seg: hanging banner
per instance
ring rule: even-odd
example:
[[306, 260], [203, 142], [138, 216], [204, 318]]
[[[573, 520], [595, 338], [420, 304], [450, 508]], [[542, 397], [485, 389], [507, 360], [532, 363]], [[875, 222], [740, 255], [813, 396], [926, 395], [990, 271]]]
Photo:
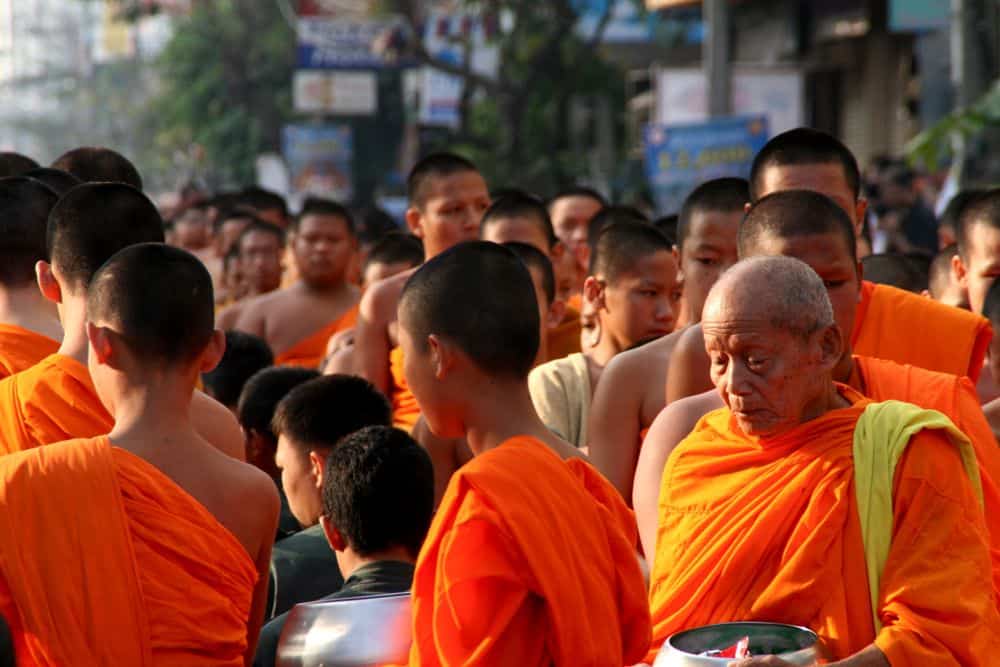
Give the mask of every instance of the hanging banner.
[[348, 125], [286, 125], [283, 129], [282, 141], [284, 158], [288, 166], [292, 192], [300, 196], [309, 194], [328, 198], [347, 203], [353, 197], [353, 175], [352, 166], [354, 154], [352, 128]]

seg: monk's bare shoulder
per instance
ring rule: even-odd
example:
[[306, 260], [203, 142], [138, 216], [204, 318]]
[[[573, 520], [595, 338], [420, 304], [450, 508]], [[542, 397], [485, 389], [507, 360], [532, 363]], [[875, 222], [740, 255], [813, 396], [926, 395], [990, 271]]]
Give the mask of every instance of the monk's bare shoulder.
[[705, 348], [704, 339], [701, 324], [694, 324], [683, 331], [675, 341], [674, 347], [670, 355], [670, 362], [667, 370], [666, 391], [666, 399], [668, 403], [704, 392], [711, 388], [709, 373], [710, 364]]
[[192, 397], [190, 416], [194, 427], [202, 437], [221, 452], [239, 461], [245, 461], [245, 447], [242, 429], [231, 411], [214, 399], [200, 391], [196, 391]]
[[983, 411], [992, 430], [995, 438], [1000, 443], [1000, 399], [996, 399], [988, 403], [983, 406]]
[[373, 284], [365, 291], [360, 303], [360, 310], [361, 316], [373, 322], [388, 322], [395, 319], [399, 298], [406, 283], [412, 274], [418, 269], [414, 268], [383, 279]]
[[219, 312], [216, 318], [216, 327], [225, 331], [230, 330], [234, 328], [242, 313], [246, 301], [242, 301], [231, 304]]
[[241, 302], [239, 310], [232, 324], [231, 328], [259, 335], [263, 333], [267, 313], [276, 298], [282, 290], [272, 292], [252, 297]]

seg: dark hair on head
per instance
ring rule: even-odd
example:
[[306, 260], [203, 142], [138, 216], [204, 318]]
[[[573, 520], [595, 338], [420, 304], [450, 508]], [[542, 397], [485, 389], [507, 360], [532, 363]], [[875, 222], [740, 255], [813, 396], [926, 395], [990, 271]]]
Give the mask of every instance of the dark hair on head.
[[201, 353], [214, 335], [214, 298], [211, 275], [200, 260], [186, 251], [160, 243], [144, 243], [124, 248], [111, 257], [95, 274], [87, 292], [87, 310], [89, 322], [107, 324], [121, 337], [132, 352], [144, 362], [170, 364], [190, 362]]
[[262, 233], [272, 235], [277, 240], [279, 248], [284, 247], [286, 238], [285, 231], [279, 227], [271, 223], [255, 218], [242, 230], [234, 247], [238, 252], [244, 240], [250, 235], [254, 233]]
[[43, 183], [55, 192], [60, 197], [74, 187], [83, 181], [64, 171], [48, 167], [39, 167], [28, 171], [23, 174], [23, 175]]
[[969, 238], [969, 231], [973, 225], [984, 225], [991, 228], [1000, 228], [1000, 188], [993, 188], [979, 193], [966, 203], [959, 217], [958, 224], [955, 229], [955, 234], [960, 255], [963, 259], [968, 260]]
[[907, 291], [919, 294], [928, 287], [929, 277], [928, 273], [929, 265], [926, 261], [921, 263], [914, 257], [896, 254], [873, 254], [861, 259], [864, 278], [873, 283], [888, 285]]
[[373, 263], [392, 264], [404, 263], [414, 267], [420, 265], [424, 258], [424, 251], [422, 241], [416, 236], [400, 232], [392, 232], [385, 235], [369, 252], [364, 263], [363, 270]]
[[123, 248], [140, 243], [162, 243], [164, 239], [164, 225], [157, 208], [141, 191], [127, 184], [103, 182], [79, 184], [64, 195], [50, 211], [47, 228], [47, 250], [51, 262], [65, 280], [74, 287], [86, 287], [96, 271], [116, 253]]
[[739, 229], [737, 237], [738, 256], [742, 259], [753, 256], [760, 241], [767, 236], [787, 238], [826, 234], [833, 234], [840, 236], [853, 263], [857, 262], [856, 240], [854, 226], [847, 213], [828, 197], [810, 190], [788, 190], [773, 193], [758, 200], [751, 207]]
[[896, 161], [886, 168], [885, 172], [882, 176], [882, 180], [887, 183], [891, 183], [899, 187], [906, 188], [911, 188], [917, 175], [908, 165], [901, 161]]
[[143, 187], [143, 181], [138, 171], [130, 161], [118, 152], [104, 147], [81, 147], [66, 152], [53, 163], [51, 167], [71, 174], [86, 183], [109, 182], [127, 184], [141, 191]]
[[745, 179], [739, 178], [727, 177], [707, 181], [695, 188], [684, 200], [678, 217], [677, 246], [682, 249], [690, 233], [692, 217], [695, 213], [714, 212], [730, 213], [735, 212], [742, 212], [745, 206], [750, 200], [749, 182]]
[[261, 370], [274, 365], [274, 355], [266, 341], [258, 336], [235, 330], [225, 331], [226, 348], [223, 356], [216, 368], [201, 375], [206, 392], [221, 403], [230, 408], [236, 407], [244, 386], [249, 379]]
[[0, 153], [0, 178], [6, 178], [15, 176], [24, 175], [29, 171], [38, 168], [39, 164], [33, 159], [24, 155], [14, 152], [6, 151]]
[[985, 297], [982, 315], [988, 319], [995, 328], [1000, 326], [1000, 280], [993, 282], [987, 292]]
[[213, 227], [216, 233], [228, 222], [236, 220], [261, 221], [255, 210], [246, 206], [237, 206], [229, 208], [220, 209], [214, 220]]
[[39, 261], [48, 259], [46, 240], [48, 215], [58, 200], [58, 195], [42, 182], [23, 176], [0, 178], [0, 284], [10, 287], [30, 286], [35, 280], [35, 264]]
[[765, 169], [772, 166], [794, 166], [837, 163], [842, 167], [846, 182], [856, 201], [860, 192], [860, 174], [857, 162], [850, 150], [834, 137], [824, 132], [810, 128], [800, 127], [780, 134], [771, 139], [754, 158], [750, 174], [750, 189], [751, 201], [755, 201], [762, 197], [762, 180]]
[[649, 224], [627, 221], [615, 223], [603, 229], [596, 238], [590, 258], [589, 275], [600, 276], [610, 283], [615, 282], [621, 274], [633, 269], [636, 263], [643, 258], [660, 251], [671, 253], [672, 245], [663, 234]]
[[480, 226], [480, 234], [490, 224], [502, 218], [522, 217], [527, 218], [536, 224], [545, 239], [550, 250], [558, 241], [548, 211], [542, 201], [533, 196], [521, 191], [510, 190], [504, 195], [494, 201], [484, 214]]
[[617, 205], [606, 207], [597, 212], [588, 224], [588, 243], [593, 255], [596, 240], [604, 229], [613, 224], [622, 223], [633, 223], [650, 224], [649, 218], [636, 208], [631, 206]]
[[395, 547], [405, 548], [413, 558], [417, 557], [431, 523], [434, 507], [434, 469], [428, 453], [404, 431], [385, 426], [370, 426], [349, 435], [328, 453], [322, 491], [323, 514], [338, 531], [351, 549], [361, 556], [371, 556]]
[[[472, 241], [459, 244], [429, 260], [409, 278], [400, 297], [400, 320], [420, 348], [426, 349], [428, 336], [434, 334], [456, 345], [485, 373], [515, 379], [526, 378], [538, 353], [540, 321], [534, 297], [534, 286], [527, 268], [511, 250], [489, 242]], [[475, 317], [469, 317], [469, 309], [474, 309]]]
[[314, 197], [310, 197], [305, 200], [299, 213], [293, 221], [292, 228], [297, 229], [305, 218], [310, 216], [317, 217], [337, 217], [343, 220], [351, 235], [355, 235], [355, 222], [352, 214], [346, 206], [332, 200]]
[[678, 214], [673, 214], [660, 217], [652, 221], [651, 225], [663, 234], [672, 245], [676, 245], [678, 241], [677, 234], [678, 230], [679, 218]]
[[940, 299], [944, 289], [951, 283], [952, 261], [953, 257], [958, 255], [958, 245], [953, 243], [938, 252], [934, 257], [930, 264], [928, 280], [928, 289], [932, 297], [936, 299]]
[[356, 217], [359, 223], [357, 231], [358, 241], [364, 245], [373, 245], [377, 243], [388, 234], [396, 233], [401, 231], [401, 227], [387, 211], [376, 205], [367, 205], [358, 211]]
[[241, 204], [249, 207], [258, 212], [273, 210], [279, 211], [283, 217], [288, 217], [288, 211], [287, 203], [284, 197], [277, 193], [258, 186], [249, 186], [240, 191], [236, 196], [236, 204]]
[[272, 430], [271, 425], [278, 404], [294, 388], [306, 382], [320, 377], [318, 370], [296, 367], [275, 367], [271, 366], [257, 372], [246, 382], [240, 394], [237, 406], [237, 417], [242, 427], [247, 433], [254, 432], [276, 444], [277, 437]]
[[409, 173], [407, 181], [407, 192], [410, 205], [419, 208], [424, 205], [426, 196], [427, 183], [434, 178], [445, 177], [464, 172], [472, 172], [479, 173], [477, 167], [469, 160], [453, 153], [447, 152], [439, 152], [430, 154], [419, 160]]
[[979, 196], [987, 191], [983, 189], [967, 189], [958, 192], [951, 198], [943, 211], [939, 221], [939, 228], [950, 228], [957, 232], [961, 215], [967, 206]]
[[375, 425], [388, 426], [392, 424], [392, 409], [386, 397], [368, 381], [358, 376], [336, 374], [323, 376], [307, 382], [295, 388], [279, 403], [272, 422], [272, 431], [279, 437], [284, 436], [301, 448], [326, 450], [334, 447], [341, 438], [362, 428]]
[[551, 210], [551, 206], [557, 201], [563, 198], [572, 197], [584, 197], [592, 199], [600, 204], [602, 208], [607, 207], [610, 203], [596, 190], [589, 187], [579, 185], [575, 185], [560, 190], [546, 202], [547, 207]]
[[542, 286], [548, 305], [552, 305], [556, 295], [556, 282], [554, 270], [550, 259], [533, 245], [520, 242], [507, 242], [502, 244], [517, 255], [529, 270], [533, 268], [540, 272], [542, 277]]

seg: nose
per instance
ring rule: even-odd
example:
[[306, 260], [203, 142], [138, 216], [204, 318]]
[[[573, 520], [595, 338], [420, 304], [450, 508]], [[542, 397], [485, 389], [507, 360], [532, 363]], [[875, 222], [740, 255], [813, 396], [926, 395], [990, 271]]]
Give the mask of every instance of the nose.
[[748, 396], [751, 392], [748, 371], [743, 363], [737, 360], [731, 358], [728, 363], [725, 378], [726, 390], [730, 395], [741, 396]]
[[669, 297], [665, 296], [659, 300], [655, 314], [656, 319], [658, 323], [666, 328], [673, 329], [676, 323], [676, 313]]

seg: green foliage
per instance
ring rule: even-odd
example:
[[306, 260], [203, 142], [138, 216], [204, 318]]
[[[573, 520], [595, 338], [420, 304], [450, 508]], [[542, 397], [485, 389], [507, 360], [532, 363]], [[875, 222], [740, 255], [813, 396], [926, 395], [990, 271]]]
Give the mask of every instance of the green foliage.
[[985, 95], [969, 108], [956, 110], [921, 133], [907, 144], [906, 152], [912, 161], [931, 169], [937, 168], [950, 156], [957, 141], [967, 142], [979, 136], [988, 129], [1000, 126], [1000, 81], [996, 81]]

